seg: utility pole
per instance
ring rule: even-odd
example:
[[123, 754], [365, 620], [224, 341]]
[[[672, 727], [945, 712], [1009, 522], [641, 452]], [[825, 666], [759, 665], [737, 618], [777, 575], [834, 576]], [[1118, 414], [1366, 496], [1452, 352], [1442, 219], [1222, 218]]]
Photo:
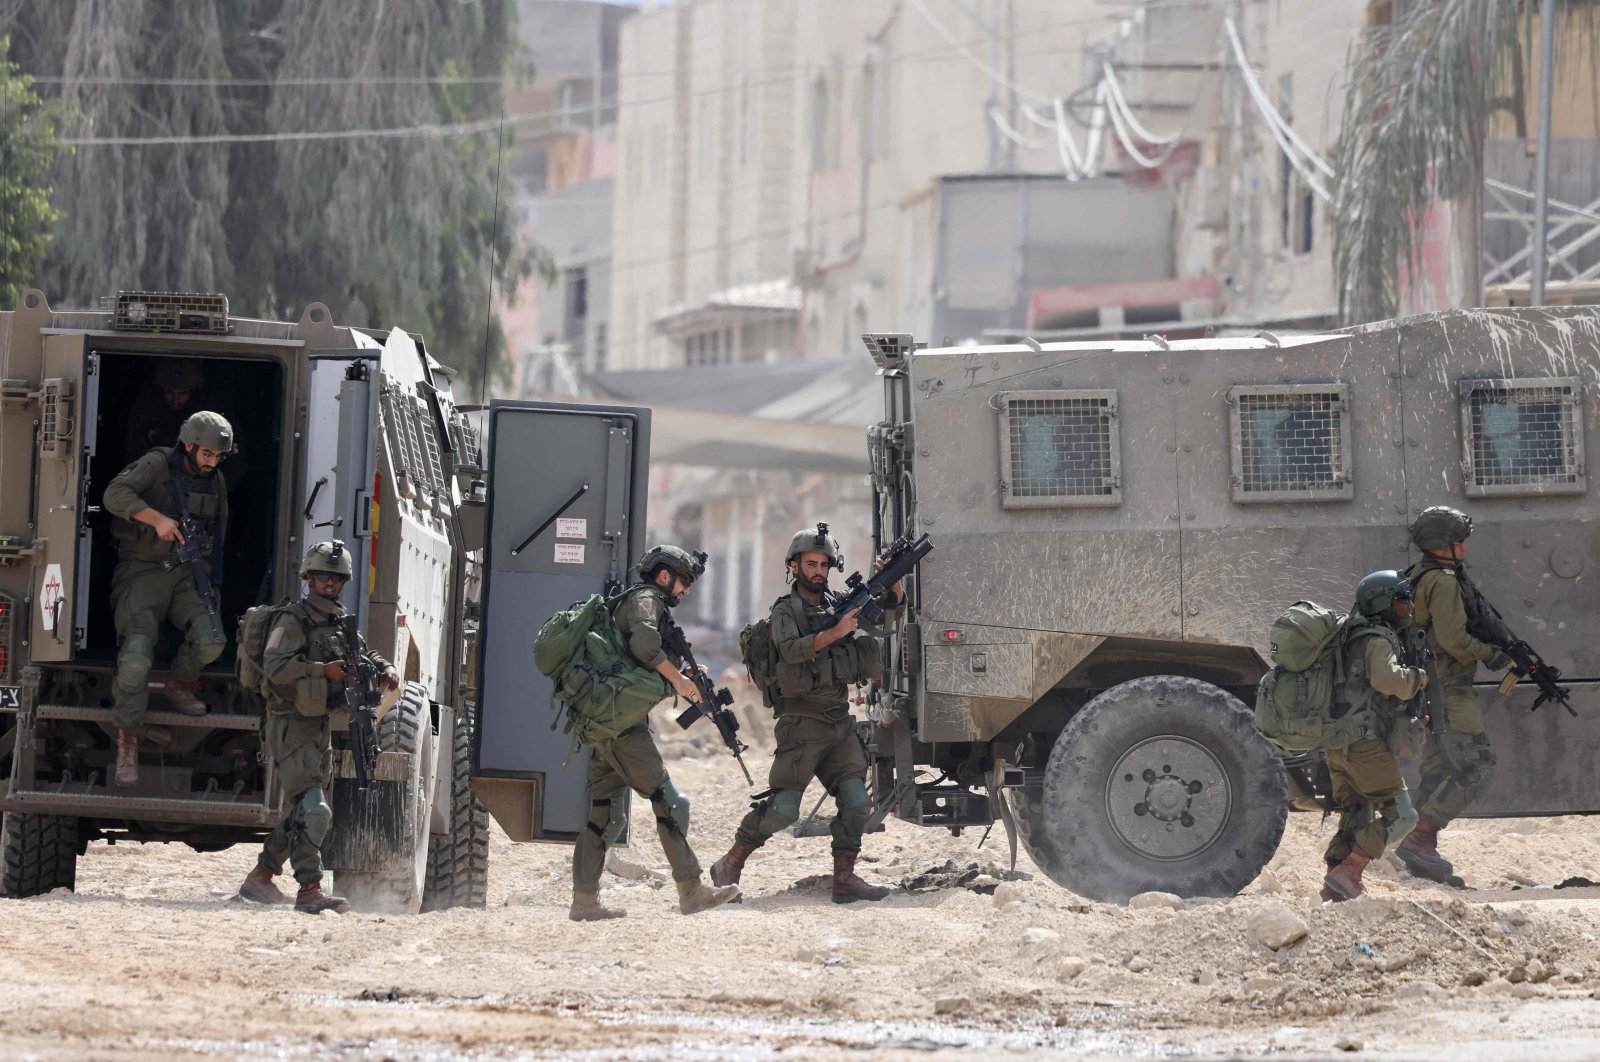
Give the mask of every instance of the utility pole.
[[1534, 306], [1544, 306], [1548, 264], [1547, 242], [1548, 234], [1549, 178], [1554, 70], [1554, 41], [1557, 0], [1542, 0], [1540, 16], [1540, 69], [1539, 106], [1534, 187], [1535, 207], [1530, 302]]

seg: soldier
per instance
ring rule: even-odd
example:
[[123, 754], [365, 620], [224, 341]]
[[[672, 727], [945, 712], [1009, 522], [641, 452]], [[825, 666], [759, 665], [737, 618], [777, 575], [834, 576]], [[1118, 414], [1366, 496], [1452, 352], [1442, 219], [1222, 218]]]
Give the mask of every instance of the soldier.
[[[774, 603], [770, 617], [772, 641], [777, 651], [776, 751], [769, 775], [769, 789], [740, 823], [730, 850], [711, 868], [712, 881], [720, 886], [739, 882], [746, 860], [770, 838], [798, 820], [803, 794], [813, 776], [834, 796], [837, 811], [831, 827], [833, 861], [832, 898], [835, 903], [882, 900], [891, 890], [870, 884], [854, 874], [871, 805], [865, 784], [868, 764], [848, 706], [851, 684], [875, 677], [878, 665], [878, 641], [858, 629], [858, 608], [824, 631], [830, 619], [829, 569], [843, 570], [843, 556], [825, 523], [793, 535], [785, 560], [794, 589]], [[902, 587], [895, 583], [896, 608], [904, 601]]]
[[[712, 888], [703, 883], [701, 867], [687, 840], [691, 802], [671, 782], [645, 717], [645, 721], [627, 728], [613, 738], [594, 742], [587, 778], [591, 809], [588, 823], [577, 839], [573, 859], [573, 900], [568, 916], [577, 922], [624, 917], [625, 910], [602, 906], [598, 894], [606, 850], [627, 826], [627, 808], [623, 795], [629, 789], [650, 801], [656, 817], [658, 837], [671, 867], [683, 915], [698, 913], [739, 898], [737, 887]], [[677, 695], [691, 701], [698, 695], [694, 685], [679, 671], [683, 663], [662, 651], [662, 627], [674, 622], [668, 610], [683, 602], [697, 578], [704, 574], [704, 554], [693, 555], [675, 546], [661, 545], [648, 550], [635, 568], [644, 581], [621, 594], [609, 604], [617, 630], [629, 654], [643, 667], [657, 672]]]
[[156, 446], [170, 446], [187, 418], [205, 407], [201, 393], [205, 386], [205, 378], [201, 366], [191, 361], [165, 360], [155, 369], [153, 382], [145, 386], [135, 399], [128, 414], [124, 453], [129, 461]]
[[191, 516], [203, 532], [209, 578], [213, 587], [223, 582], [222, 558], [228, 515], [226, 484], [216, 472], [222, 461], [235, 450], [233, 430], [225, 418], [204, 410], [189, 417], [180, 428], [177, 447], [154, 447], [122, 470], [106, 488], [102, 504], [114, 516], [113, 533], [120, 558], [111, 582], [115, 622], [119, 640], [112, 720], [118, 734], [114, 784], [128, 786], [138, 781], [138, 749], [141, 738], [163, 748], [173, 740], [164, 728], [147, 726], [148, 677], [162, 620], [169, 620], [185, 637], [173, 659], [164, 692], [177, 712], [200, 717], [208, 710], [195, 694], [201, 668], [216, 659], [227, 645], [221, 624], [212, 613], [217, 605], [198, 588], [193, 563], [165, 567], [184, 538], [179, 525], [183, 516]]
[[[274, 616], [261, 660], [267, 696], [266, 743], [286, 810], [265, 842], [257, 864], [240, 886], [240, 897], [263, 905], [289, 902], [273, 881], [287, 860], [300, 887], [294, 901], [296, 911], [316, 914], [327, 909], [342, 913], [350, 907], [346, 899], [323, 892], [321, 846], [332, 826], [331, 793], [334, 773], [329, 711], [344, 704], [345, 661], [347, 653], [339, 623], [348, 614], [338, 599], [353, 570], [351, 555], [341, 540], [311, 545], [304, 557], [299, 575], [308, 582], [310, 593]], [[361, 651], [378, 670], [385, 689], [397, 690], [401, 681], [394, 667], [379, 654], [362, 646]]]
[[1399, 630], [1409, 625], [1413, 608], [1410, 584], [1397, 572], [1390, 570], [1371, 573], [1359, 582], [1342, 644], [1345, 681], [1335, 696], [1335, 714], [1341, 718], [1353, 713], [1367, 713], [1371, 721], [1365, 735], [1342, 748], [1325, 749], [1325, 759], [1332, 779], [1333, 797], [1340, 811], [1339, 827], [1324, 856], [1329, 867], [1320, 896], [1326, 901], [1342, 902], [1364, 893], [1361, 877], [1367, 864], [1405, 837], [1418, 819], [1393, 749], [1396, 728], [1408, 726], [1403, 705], [1426, 687], [1427, 677], [1423, 670], [1401, 666]]
[[1415, 622], [1428, 630], [1428, 641], [1437, 656], [1437, 670], [1447, 719], [1444, 733], [1428, 735], [1420, 769], [1419, 822], [1395, 853], [1411, 874], [1464, 888], [1452, 865], [1437, 849], [1437, 835], [1489, 786], [1496, 762], [1472, 683], [1480, 661], [1493, 672], [1511, 664], [1506, 654], [1468, 633], [1468, 621], [1483, 609], [1481, 594], [1467, 576], [1464, 562], [1472, 518], [1451, 507], [1435, 506], [1425, 509], [1408, 529], [1413, 543], [1423, 551], [1423, 557], [1406, 572], [1415, 587]]

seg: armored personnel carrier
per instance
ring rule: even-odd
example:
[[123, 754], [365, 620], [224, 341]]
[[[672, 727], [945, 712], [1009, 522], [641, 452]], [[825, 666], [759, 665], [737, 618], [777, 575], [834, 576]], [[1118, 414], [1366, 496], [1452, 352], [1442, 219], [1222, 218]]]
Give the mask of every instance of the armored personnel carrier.
[[1469, 812], [1482, 817], [1600, 811], [1590, 766], [1600, 749], [1600, 644], [1591, 635], [1600, 565], [1593, 529], [1600, 507], [1588, 486], [1586, 456], [1596, 429], [1600, 312], [1588, 308], [1448, 312], [1325, 334], [1237, 339], [1110, 341], [926, 348], [904, 335], [864, 336], [884, 383], [886, 419], [868, 432], [879, 544], [928, 532], [938, 547], [923, 563], [887, 652], [888, 708], [876, 733], [875, 788], [904, 820], [956, 829], [1010, 818], [1031, 856], [1057, 882], [1085, 896], [1116, 901], [1149, 889], [1194, 896], [1233, 894], [1255, 877], [1277, 848], [1291, 801], [1305, 805], [1313, 757], [1284, 762], [1254, 731], [1250, 705], [1269, 660], [1269, 623], [1300, 598], [1345, 610], [1361, 575], [1414, 562], [1405, 527], [1426, 505], [1455, 505], [1474, 516], [1471, 570], [1513, 628], [1563, 672], [1577, 716], [1552, 708], [1530, 714], [1534, 691], [1479, 687], [1499, 763], [1492, 788]]
[[[376, 783], [357, 790], [341, 712], [336, 714], [335, 828], [324, 849], [339, 888], [361, 907], [408, 911], [485, 903], [489, 815], [471, 787], [475, 739], [491, 731], [487, 795], [518, 837], [542, 835], [535, 812], [545, 801], [581, 803], [584, 763], [545, 760], [500, 732], [527, 714], [526, 690], [499, 680], [490, 655], [478, 653], [479, 557], [485, 531], [486, 481], [498, 479], [507, 517], [542, 499], [552, 417], [570, 442], [573, 425], [636, 424], [643, 414], [496, 402], [489, 418], [500, 447], [498, 469], [486, 469], [477, 432], [451, 396], [452, 375], [414, 334], [335, 325], [323, 304], [308, 305], [296, 322], [231, 317], [223, 295], [125, 292], [95, 311], [53, 311], [40, 290], [27, 290], [14, 311], [0, 312], [0, 760], [6, 778], [0, 825], [0, 894], [19, 897], [74, 886], [76, 861], [91, 840], [183, 842], [202, 852], [260, 840], [278, 820], [281, 797], [261, 753], [262, 706], [234, 680], [234, 624], [246, 608], [299, 593], [298, 563], [308, 543], [335, 537], [349, 543], [358, 561], [343, 602], [359, 615], [369, 644], [395, 662], [405, 681], [400, 699], [380, 719]], [[218, 610], [230, 647], [201, 677], [206, 716], [181, 716], [153, 691], [150, 721], [172, 731], [173, 747], [145, 750], [136, 787], [113, 787], [114, 739], [108, 731], [117, 643], [109, 591], [116, 555], [101, 499], [106, 483], [153, 442], [139, 418], [161, 400], [157, 381], [202, 389], [189, 399], [231, 418], [240, 450], [223, 467], [231, 497]], [[602, 512], [585, 501], [525, 547], [524, 563], [554, 562], [577, 597], [624, 569], [639, 534], [601, 539]], [[648, 432], [633, 428], [596, 474], [594, 505], [622, 520], [644, 480], [628, 463]], [[495, 649], [531, 670], [526, 626]], [[151, 689], [160, 687], [178, 633], [168, 629], [158, 650]], [[495, 717], [480, 709], [477, 688], [485, 671], [496, 690]], [[584, 517], [591, 518], [596, 540], [585, 549]]]

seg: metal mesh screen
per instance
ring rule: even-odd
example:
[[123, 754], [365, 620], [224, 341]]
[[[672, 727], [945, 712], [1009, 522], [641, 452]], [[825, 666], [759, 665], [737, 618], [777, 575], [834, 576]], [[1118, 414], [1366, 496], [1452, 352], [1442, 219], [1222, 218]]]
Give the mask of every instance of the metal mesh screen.
[[1468, 394], [1472, 483], [1479, 487], [1538, 486], [1577, 483], [1582, 474], [1577, 446], [1577, 396], [1570, 383], [1532, 386], [1478, 388]]
[[1012, 398], [1007, 404], [1009, 448], [1009, 495], [1019, 499], [1107, 497], [1113, 495], [1117, 488], [1114, 466], [1112, 419], [1115, 410], [1111, 399], [1100, 397], [1054, 397], [1033, 399]]
[[0, 594], [0, 683], [10, 684], [13, 679], [13, 660], [12, 662], [15, 601], [8, 595]]
[[1339, 490], [1345, 478], [1343, 413], [1346, 407], [1340, 391], [1273, 392], [1238, 394], [1238, 486], [1244, 494]]

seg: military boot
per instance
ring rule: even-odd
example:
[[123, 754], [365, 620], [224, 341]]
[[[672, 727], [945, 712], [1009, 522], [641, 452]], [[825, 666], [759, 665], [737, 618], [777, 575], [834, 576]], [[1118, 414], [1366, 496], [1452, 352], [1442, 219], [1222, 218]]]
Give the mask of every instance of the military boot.
[[833, 855], [832, 901], [839, 904], [850, 903], [858, 900], [879, 901], [889, 895], [890, 888], [870, 884], [856, 875], [854, 869], [859, 853], [835, 851]]
[[316, 914], [330, 910], [342, 914], [349, 910], [349, 902], [344, 898], [327, 894], [323, 891], [320, 880], [302, 884], [296, 896], [294, 909], [298, 912]]
[[267, 905], [286, 904], [291, 899], [277, 887], [270, 872], [258, 864], [248, 875], [240, 887], [238, 894], [244, 900]]
[[687, 915], [698, 913], [728, 902], [737, 901], [740, 897], [740, 891], [736, 885], [714, 887], [705, 885], [699, 876], [692, 879], [682, 879], [675, 882], [679, 897], [679, 908], [681, 913]]
[[192, 716], [202, 716], [207, 714], [208, 708], [196, 695], [193, 688], [187, 684], [168, 679], [163, 688], [163, 692], [176, 711], [182, 714]]
[[616, 919], [625, 917], [626, 913], [624, 909], [604, 907], [600, 902], [598, 892], [589, 892], [575, 891], [568, 919], [575, 921], [594, 921]]
[[753, 847], [746, 845], [736, 840], [728, 852], [713, 864], [709, 872], [712, 883], [718, 886], [735, 885], [739, 883], [745, 863], [750, 856], [757, 850]]
[[1352, 848], [1350, 854], [1336, 867], [1331, 870], [1324, 878], [1324, 886], [1338, 895], [1332, 899], [1336, 902], [1355, 898], [1366, 892], [1362, 882], [1362, 875], [1371, 858], [1359, 848]]
[[1458, 888], [1465, 888], [1465, 882], [1454, 873], [1454, 866], [1437, 850], [1437, 837], [1441, 827], [1425, 817], [1420, 817], [1413, 828], [1395, 849], [1395, 855], [1412, 875]]
[[138, 758], [139, 736], [130, 731], [117, 730], [117, 751], [113, 782], [115, 786], [130, 786], [138, 783]]

